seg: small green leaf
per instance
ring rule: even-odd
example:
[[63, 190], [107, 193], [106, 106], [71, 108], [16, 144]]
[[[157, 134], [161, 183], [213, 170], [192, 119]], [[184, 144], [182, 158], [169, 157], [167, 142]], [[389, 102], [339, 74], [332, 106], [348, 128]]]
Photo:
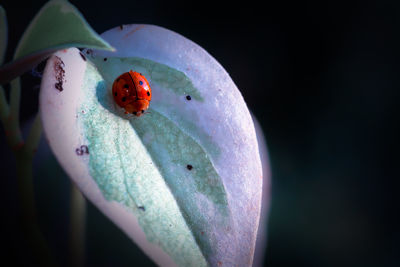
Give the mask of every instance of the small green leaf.
[[0, 65], [3, 64], [5, 52], [6, 52], [8, 35], [8, 30], [6, 13], [3, 7], [0, 4]]
[[18, 76], [24, 72], [32, 68], [53, 53], [58, 50], [70, 47], [82, 47], [109, 50], [111, 51], [114, 49], [96, 33], [85, 20], [81, 13], [71, 4], [67, 1], [61, 0], [53, 0], [45, 4], [29, 25], [22, 37], [16, 50], [14, 57], [14, 61], [7, 64], [0, 69], [0, 83], [5, 83]]
[[68, 1], [62, 0], [51, 0], [43, 7], [32, 21], [20, 41], [15, 54], [14, 59], [18, 59], [25, 56], [51, 47], [62, 48], [73, 46], [77, 47], [81, 46], [89, 48], [112, 50], [112, 47], [95, 32], [85, 20], [81, 13], [72, 5]]

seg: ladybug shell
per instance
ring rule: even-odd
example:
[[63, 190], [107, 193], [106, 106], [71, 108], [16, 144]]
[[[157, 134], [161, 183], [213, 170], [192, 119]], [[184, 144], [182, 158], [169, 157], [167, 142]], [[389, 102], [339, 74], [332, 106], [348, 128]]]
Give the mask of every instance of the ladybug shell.
[[113, 97], [115, 101], [120, 107], [124, 108], [126, 114], [131, 113], [137, 116], [141, 116], [144, 112], [149, 106], [151, 99], [151, 89], [149, 84], [146, 78], [141, 74], [137, 72], [131, 71], [124, 73], [117, 78], [114, 82], [112, 87], [112, 91]]

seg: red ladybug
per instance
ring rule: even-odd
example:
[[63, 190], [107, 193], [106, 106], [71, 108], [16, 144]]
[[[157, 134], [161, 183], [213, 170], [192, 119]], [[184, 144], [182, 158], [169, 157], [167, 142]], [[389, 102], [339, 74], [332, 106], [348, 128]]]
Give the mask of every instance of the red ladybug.
[[125, 114], [131, 113], [139, 117], [148, 109], [151, 99], [151, 89], [149, 83], [145, 77], [140, 73], [131, 70], [128, 72], [124, 73], [117, 78], [114, 82], [112, 88], [112, 92], [115, 102], [121, 107], [125, 109]]

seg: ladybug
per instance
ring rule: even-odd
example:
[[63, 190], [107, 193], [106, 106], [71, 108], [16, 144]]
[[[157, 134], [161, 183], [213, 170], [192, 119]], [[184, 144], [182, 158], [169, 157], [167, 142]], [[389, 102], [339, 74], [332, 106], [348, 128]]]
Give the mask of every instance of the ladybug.
[[149, 83], [145, 77], [140, 73], [129, 70], [131, 71], [122, 74], [118, 77], [115, 80], [112, 87], [112, 91], [113, 97], [116, 103], [121, 107], [125, 109], [125, 114], [133, 114], [139, 117], [148, 109], [151, 99], [151, 89]]

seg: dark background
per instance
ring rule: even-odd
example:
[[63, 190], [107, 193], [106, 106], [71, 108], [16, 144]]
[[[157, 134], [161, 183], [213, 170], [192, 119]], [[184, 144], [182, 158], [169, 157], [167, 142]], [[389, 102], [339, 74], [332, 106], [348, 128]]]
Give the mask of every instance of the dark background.
[[[71, 1], [83, 14], [91, 26], [99, 33], [121, 24], [138, 23], [156, 24], [173, 30], [192, 40], [204, 48], [223, 65], [237, 85], [249, 107], [260, 121], [268, 142], [272, 172], [272, 203], [268, 228], [268, 243], [265, 266], [400, 266], [400, 238], [397, 202], [399, 146], [399, 59], [400, 1], [363, 1], [340, 4], [336, 1], [290, 3], [282, 1], [266, 2], [265, 6], [250, 1], [225, 3], [201, 1], [196, 2], [146, 1], [115, 1]], [[66, 262], [68, 213], [69, 181], [43, 144], [39, 153], [42, 163], [37, 163], [35, 181], [40, 222], [48, 239], [60, 262]], [[130, 240], [95, 208], [88, 204], [87, 261], [89, 266], [152, 266], [151, 262], [142, 254]], [[13, 161], [2, 130], [0, 136], [1, 160], [0, 178], [3, 227], [0, 234], [6, 247], [4, 259], [20, 264], [30, 265], [32, 261], [18, 230], [18, 209]], [[45, 1], [21, 2], [8, 0], [1, 3], [7, 11], [9, 26], [9, 43], [7, 61], [11, 60], [16, 44], [29, 22]], [[39, 80], [28, 73], [23, 78], [21, 121], [26, 124], [36, 111]]]

